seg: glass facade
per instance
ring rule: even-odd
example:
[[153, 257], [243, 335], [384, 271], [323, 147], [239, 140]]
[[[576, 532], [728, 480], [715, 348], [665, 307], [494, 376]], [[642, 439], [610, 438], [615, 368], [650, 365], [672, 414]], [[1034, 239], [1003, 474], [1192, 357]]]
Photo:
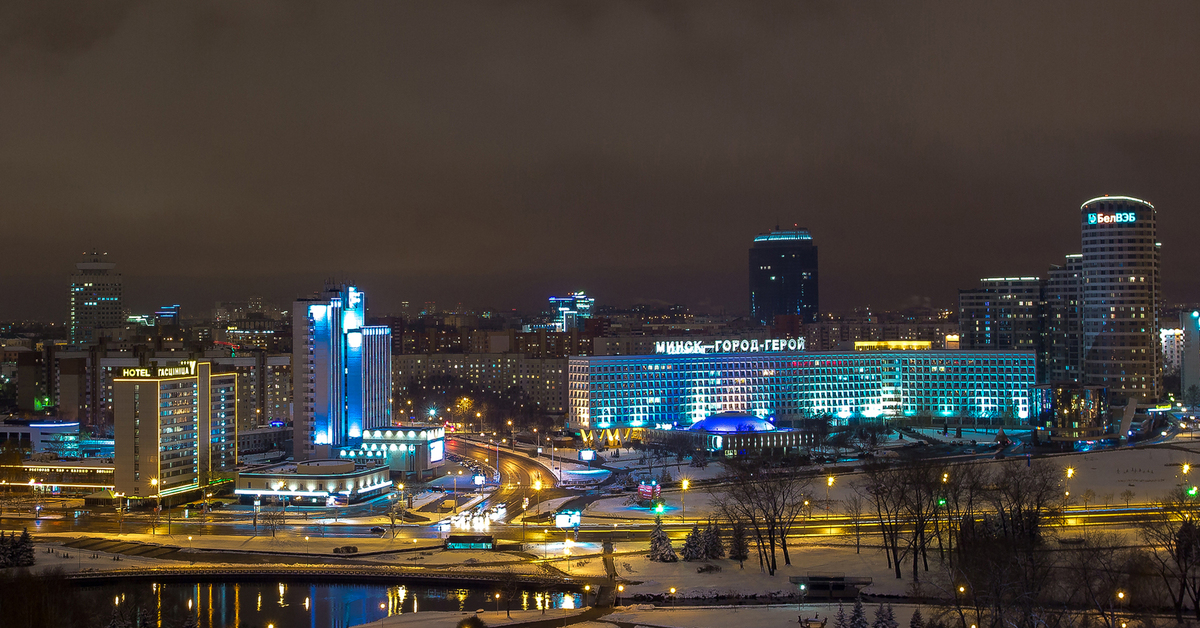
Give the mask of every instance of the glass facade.
[[570, 358], [568, 378], [571, 428], [688, 426], [718, 412], [740, 411], [781, 423], [826, 415], [842, 421], [906, 416], [1029, 417], [1029, 391], [1035, 383], [1035, 354], [1031, 351], [873, 351], [834, 353], [785, 352], [765, 353], [710, 353], [681, 355], [594, 356]]

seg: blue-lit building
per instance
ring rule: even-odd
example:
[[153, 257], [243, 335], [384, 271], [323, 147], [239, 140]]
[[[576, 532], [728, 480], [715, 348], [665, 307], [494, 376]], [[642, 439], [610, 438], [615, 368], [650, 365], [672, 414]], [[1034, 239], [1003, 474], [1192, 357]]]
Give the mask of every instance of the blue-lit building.
[[786, 340], [774, 340], [727, 344], [738, 352], [720, 353], [727, 343], [695, 346], [697, 353], [618, 356], [570, 357], [568, 384], [570, 428], [584, 431], [634, 428], [687, 427], [713, 414], [732, 411], [747, 413], [789, 427], [811, 417], [828, 416], [843, 424], [851, 420], [923, 415], [938, 417], [1029, 417], [1031, 388], [1035, 385], [1035, 354], [1031, 351], [888, 350], [823, 353], [786, 350]]
[[819, 311], [818, 288], [818, 249], [807, 229], [777, 230], [756, 236], [749, 251], [749, 290], [751, 318], [763, 325], [775, 325], [776, 316], [798, 316], [805, 322], [815, 322]]
[[330, 286], [317, 298], [297, 300], [293, 308], [293, 369], [294, 455], [296, 460], [335, 457], [338, 449], [360, 447], [364, 430], [388, 426], [392, 423], [391, 330], [388, 326], [365, 326], [367, 308], [365, 294], [352, 285]]

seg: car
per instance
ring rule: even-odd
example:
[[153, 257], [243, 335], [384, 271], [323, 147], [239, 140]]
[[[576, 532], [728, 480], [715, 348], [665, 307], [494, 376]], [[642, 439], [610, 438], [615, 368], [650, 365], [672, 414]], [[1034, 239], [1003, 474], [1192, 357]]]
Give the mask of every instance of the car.
[[384, 527], [379, 526], [375, 526], [371, 528], [370, 527], [370, 532], [374, 534], [382, 534], [386, 531]]

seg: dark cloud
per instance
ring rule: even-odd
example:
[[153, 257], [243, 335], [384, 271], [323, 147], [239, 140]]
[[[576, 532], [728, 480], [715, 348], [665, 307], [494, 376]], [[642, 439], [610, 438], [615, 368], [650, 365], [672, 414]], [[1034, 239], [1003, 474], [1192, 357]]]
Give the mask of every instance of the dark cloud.
[[504, 3], [10, 3], [0, 8], [0, 201], [7, 247], [0, 282], [29, 297], [0, 303], [0, 316], [64, 316], [66, 275], [77, 252], [96, 245], [120, 262], [135, 309], [170, 301], [196, 308], [257, 292], [286, 300], [334, 275], [359, 277], [380, 310], [410, 299], [522, 308], [539, 305], [547, 293], [584, 288], [610, 304], [656, 299], [736, 312], [746, 309], [746, 249], [752, 236], [778, 222], [810, 226], [821, 247], [822, 304], [898, 306], [915, 298], [943, 304], [984, 275], [1038, 273], [1079, 247], [1077, 207], [1092, 195], [1122, 193], [1149, 199], [1160, 208], [1167, 299], [1200, 299], [1190, 271], [1200, 256], [1189, 244], [1200, 225], [1191, 183], [1200, 164], [1197, 115], [1200, 5], [1189, 3], [815, 3], [622, 2]]

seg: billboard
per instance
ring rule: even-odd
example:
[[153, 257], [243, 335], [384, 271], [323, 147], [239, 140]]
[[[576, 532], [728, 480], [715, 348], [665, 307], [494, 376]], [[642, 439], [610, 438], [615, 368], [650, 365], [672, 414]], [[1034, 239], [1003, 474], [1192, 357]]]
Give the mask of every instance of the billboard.
[[444, 439], [437, 439], [439, 440], [432, 441], [428, 443], [429, 453], [429, 463], [441, 462], [444, 458]]

